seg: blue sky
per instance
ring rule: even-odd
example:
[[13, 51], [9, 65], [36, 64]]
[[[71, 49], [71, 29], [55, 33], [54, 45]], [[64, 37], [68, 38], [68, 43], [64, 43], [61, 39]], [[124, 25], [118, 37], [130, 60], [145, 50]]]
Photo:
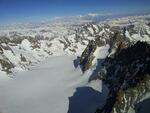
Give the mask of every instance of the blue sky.
[[43, 19], [50, 18], [60, 16], [71, 16], [85, 14], [93, 12], [94, 13], [107, 13], [118, 14], [133, 13], [137, 13], [150, 12], [150, 0], [0, 0], [0, 24], [10, 23], [17, 22], [36, 21], [45, 20]]

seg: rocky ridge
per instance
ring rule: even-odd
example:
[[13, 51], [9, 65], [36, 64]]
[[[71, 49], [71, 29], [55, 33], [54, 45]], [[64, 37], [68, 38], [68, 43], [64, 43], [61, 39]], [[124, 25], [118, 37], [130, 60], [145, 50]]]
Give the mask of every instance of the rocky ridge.
[[129, 113], [129, 111], [135, 107], [134, 105], [141, 101], [144, 98], [150, 93], [149, 85], [150, 81], [150, 76], [149, 78], [150, 72], [149, 70], [150, 66], [150, 45], [146, 42], [137, 42], [137, 43], [127, 48], [120, 51], [115, 57], [111, 58], [110, 57], [106, 58], [102, 65], [104, 66], [102, 66], [105, 70], [106, 74], [102, 76], [103, 75], [100, 75], [104, 83], [107, 84], [110, 90], [108, 96], [106, 103], [103, 108], [99, 109], [98, 109], [96, 113]]
[[99, 63], [99, 58], [97, 58], [97, 65], [101, 65], [102, 66], [97, 66], [90, 78], [89, 81], [93, 80], [94, 79], [100, 79], [104, 82], [103, 83], [107, 85], [110, 91], [109, 92], [107, 100], [104, 106], [97, 109], [96, 113], [130, 113], [134, 111], [135, 109], [135, 105], [141, 101], [150, 97], [149, 95], [150, 93], [149, 86], [150, 76], [149, 78], [150, 72], [149, 70], [150, 66], [150, 62], [149, 61], [150, 57], [149, 32], [149, 28], [147, 24], [142, 24], [141, 26], [141, 23], [137, 25], [131, 25], [121, 28], [112, 27], [111, 29], [113, 33], [106, 39], [105, 44], [101, 44], [102, 42], [101, 38], [97, 39], [99, 40], [98, 42], [96, 37], [94, 40], [90, 41], [88, 45], [82, 54], [80, 60], [80, 64], [83, 72], [87, 71], [93, 67], [92, 63], [94, 59], [95, 58], [94, 53], [98, 47], [102, 47], [106, 45], [107, 43], [109, 46], [109, 51], [108, 49], [109, 54], [104, 58], [102, 62], [100, 61]]

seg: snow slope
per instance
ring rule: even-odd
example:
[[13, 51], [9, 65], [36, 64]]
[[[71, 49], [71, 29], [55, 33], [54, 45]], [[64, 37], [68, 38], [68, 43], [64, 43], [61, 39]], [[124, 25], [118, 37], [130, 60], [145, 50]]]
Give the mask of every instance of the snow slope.
[[[0, 112], [3, 113], [76, 113], [74, 112], [81, 113], [87, 113], [94, 112], [95, 110], [99, 105], [99, 103], [103, 103], [103, 102], [107, 95], [104, 87], [102, 90], [102, 86], [100, 81], [93, 81], [90, 83], [88, 83], [89, 75], [90, 77], [90, 72], [88, 72], [83, 75], [79, 68], [74, 69], [73, 62], [76, 57], [74, 56], [60, 56], [58, 57], [54, 56], [56, 57], [51, 57], [37, 66], [32, 67], [29, 71], [21, 73], [20, 75], [15, 77], [14, 79], [10, 79], [6, 81], [1, 80], [0, 85]], [[77, 104], [80, 103], [80, 106]]]

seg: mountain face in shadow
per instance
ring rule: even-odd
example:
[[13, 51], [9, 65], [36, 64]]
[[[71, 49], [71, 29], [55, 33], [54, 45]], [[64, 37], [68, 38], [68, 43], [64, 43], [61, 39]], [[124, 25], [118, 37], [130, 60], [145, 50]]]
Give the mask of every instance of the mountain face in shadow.
[[72, 97], [69, 97], [69, 106], [68, 113], [90, 113], [94, 112], [96, 108], [103, 105], [105, 101], [107, 94], [107, 90], [106, 92], [104, 86], [102, 92], [99, 92], [90, 87], [80, 87], [76, 89], [76, 91]]
[[135, 110], [136, 112], [134, 113], [150, 113], [150, 98], [147, 99], [135, 105]]

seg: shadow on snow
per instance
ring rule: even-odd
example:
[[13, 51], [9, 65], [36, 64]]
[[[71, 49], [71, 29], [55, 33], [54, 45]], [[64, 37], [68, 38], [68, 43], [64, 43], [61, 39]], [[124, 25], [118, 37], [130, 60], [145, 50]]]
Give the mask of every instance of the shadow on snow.
[[101, 88], [104, 89], [104, 91], [102, 91], [102, 93], [97, 91], [90, 87], [80, 87], [76, 89], [76, 91], [72, 97], [69, 97], [69, 106], [68, 113], [90, 113], [95, 112], [97, 108], [103, 105], [104, 105], [104, 103], [106, 99], [107, 95], [106, 91], [105, 91], [105, 88]]

